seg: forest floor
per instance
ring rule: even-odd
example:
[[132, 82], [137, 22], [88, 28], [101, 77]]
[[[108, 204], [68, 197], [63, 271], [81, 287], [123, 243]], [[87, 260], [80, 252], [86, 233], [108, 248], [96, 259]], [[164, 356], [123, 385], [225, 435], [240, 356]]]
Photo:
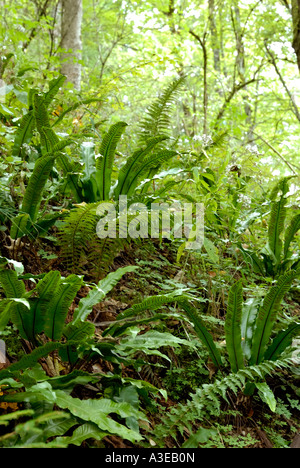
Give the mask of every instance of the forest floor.
[[[150, 242], [139, 246], [128, 246], [115, 260], [111, 270], [130, 265], [136, 265], [141, 268], [134, 273], [125, 275], [104, 301], [95, 307], [88, 319], [96, 326], [96, 333], [100, 336], [107, 326], [113, 323], [120, 312], [147, 297], [176, 289], [189, 288], [204, 296], [208, 307], [207, 313], [213, 313], [215, 322], [220, 324], [225, 318], [225, 301], [224, 292], [216, 293], [209, 282], [218, 274], [213, 271], [201, 273], [201, 266], [197, 264], [197, 259], [190, 259], [189, 264], [196, 263], [192, 272], [186, 262], [184, 268], [176, 262], [176, 250], [173, 245], [166, 242], [162, 244]], [[286, 446], [292, 443], [295, 448], [300, 448], [300, 407], [297, 392], [300, 382], [299, 366], [295, 366], [293, 375], [283, 371], [271, 379], [270, 384], [279, 404], [275, 415], [260, 399], [250, 399], [242, 394], [230, 396], [229, 402], [222, 402], [222, 413], [208, 422], [208, 427], [216, 427], [219, 436], [207, 448], [274, 448]], [[148, 420], [147, 427], [151, 432], [161, 421], [161, 415], [177, 405], [189, 401], [189, 395], [203, 384], [212, 382], [216, 371], [213, 365], [195, 352], [181, 348], [180, 351], [173, 349], [165, 350], [170, 360], [166, 362], [159, 357], [148, 356], [148, 362], [138, 370], [124, 367], [121, 372], [123, 376], [145, 381], [167, 392], [168, 398], [156, 397], [155, 404], [146, 410]], [[41, 274], [54, 268], [60, 270], [62, 274], [68, 274], [60, 257], [48, 260], [38, 255], [38, 245], [33, 249], [23, 249], [24, 263], [26, 273]], [[167, 324], [168, 330], [175, 335], [193, 340], [193, 330], [176, 320], [170, 320]], [[124, 448], [143, 447], [143, 444], [135, 446], [116, 436], [108, 436], [100, 443], [100, 447], [113, 448]], [[180, 447], [190, 436], [189, 430], [185, 427], [175, 443], [172, 438], [165, 440], [165, 448]], [[100, 360], [89, 371], [97, 373], [113, 373], [113, 367], [109, 362]], [[73, 396], [83, 399], [91, 397], [90, 391], [83, 387], [74, 388]], [[89, 292], [85, 286], [79, 292], [74, 305]], [[299, 302], [297, 297], [292, 305], [297, 314], [299, 314]], [[216, 338], [222, 341], [222, 327], [218, 325], [219, 334]], [[71, 308], [69, 320], [73, 317]], [[195, 431], [199, 427], [195, 421]], [[204, 280], [207, 287], [203, 288]]]

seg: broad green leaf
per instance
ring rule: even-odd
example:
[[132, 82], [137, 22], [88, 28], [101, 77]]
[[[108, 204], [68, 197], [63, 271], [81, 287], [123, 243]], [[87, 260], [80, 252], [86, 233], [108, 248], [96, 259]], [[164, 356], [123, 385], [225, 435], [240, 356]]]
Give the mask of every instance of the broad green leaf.
[[116, 414], [122, 418], [126, 418], [133, 415], [140, 419], [144, 419], [144, 415], [135, 409], [129, 403], [117, 403], [107, 399], [94, 400], [96, 399], [81, 400], [73, 397], [60, 390], [55, 391], [56, 397], [56, 404], [63, 409], [68, 409], [70, 413], [84, 421], [91, 422], [97, 425], [100, 430], [116, 435], [132, 442], [136, 442], [142, 440], [142, 436], [138, 433], [129, 429], [125, 426], [114, 420], [110, 417], [110, 414]]
[[87, 296], [80, 301], [77, 309], [75, 310], [72, 323], [75, 324], [80, 321], [84, 321], [92, 311], [94, 306], [103, 301], [106, 296], [126, 273], [136, 271], [138, 267], [132, 266], [121, 268], [115, 272], [111, 273], [105, 278], [98, 283], [98, 285], [93, 286]]
[[242, 348], [241, 323], [243, 300], [243, 293], [242, 282], [238, 281], [230, 290], [229, 293], [227, 310], [226, 314], [225, 329], [226, 346], [232, 371], [237, 372], [244, 367], [244, 360]]
[[267, 403], [271, 411], [274, 412], [276, 411], [276, 407], [277, 403], [273, 392], [267, 384], [266, 382], [262, 382], [260, 383], [256, 382], [255, 385], [257, 387], [259, 395], [264, 402]]

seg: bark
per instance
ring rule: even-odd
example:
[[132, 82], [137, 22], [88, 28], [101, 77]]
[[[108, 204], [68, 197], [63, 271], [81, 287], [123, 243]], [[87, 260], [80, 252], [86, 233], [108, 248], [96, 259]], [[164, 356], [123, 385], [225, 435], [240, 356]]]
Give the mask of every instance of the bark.
[[211, 37], [213, 54], [214, 60], [214, 68], [216, 72], [220, 72], [221, 68], [220, 63], [220, 49], [219, 44], [218, 33], [215, 19], [216, 15], [215, 0], [209, 0], [209, 21]]
[[80, 90], [81, 88], [81, 67], [80, 60], [82, 59], [82, 55], [81, 51], [82, 47], [81, 32], [83, 12], [82, 4], [82, 0], [62, 0], [62, 14], [61, 37], [61, 47], [63, 50], [61, 58], [62, 60], [61, 73], [67, 77], [67, 81], [74, 84], [75, 89]]
[[292, 8], [293, 30], [293, 41], [292, 45], [296, 53], [298, 68], [300, 72], [300, 0], [292, 0]]

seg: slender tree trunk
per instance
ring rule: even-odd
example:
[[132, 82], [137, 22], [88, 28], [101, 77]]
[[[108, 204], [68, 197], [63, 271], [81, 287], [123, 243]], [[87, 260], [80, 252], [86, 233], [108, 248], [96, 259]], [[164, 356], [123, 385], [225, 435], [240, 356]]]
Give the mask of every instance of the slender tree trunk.
[[213, 52], [214, 62], [214, 68], [216, 72], [220, 72], [221, 68], [220, 63], [220, 50], [218, 34], [215, 17], [216, 19], [216, 11], [215, 0], [209, 0], [208, 5], [209, 3], [209, 22], [211, 38]]
[[298, 67], [298, 68], [300, 72], [300, 0], [292, 0], [292, 8], [293, 30], [293, 42], [292, 44], [296, 54]]
[[74, 84], [75, 89], [80, 90], [81, 88], [81, 67], [80, 60], [82, 59], [81, 48], [82, 50], [81, 32], [83, 12], [82, 4], [82, 0], [62, 0], [62, 15], [61, 38], [61, 46], [64, 51], [61, 56], [62, 62], [61, 70], [62, 74], [66, 76], [68, 81]]

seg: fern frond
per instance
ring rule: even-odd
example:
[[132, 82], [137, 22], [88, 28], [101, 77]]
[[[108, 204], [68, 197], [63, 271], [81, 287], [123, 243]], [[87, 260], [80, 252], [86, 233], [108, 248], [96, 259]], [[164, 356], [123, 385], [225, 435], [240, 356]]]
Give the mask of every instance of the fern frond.
[[294, 175], [290, 176], [287, 176], [282, 178], [276, 183], [271, 192], [269, 198], [271, 201], [275, 201], [279, 193], [280, 193], [280, 196], [283, 197], [288, 193], [289, 189], [289, 183], [291, 179], [295, 177]]
[[196, 423], [202, 421], [210, 415], [216, 416], [220, 414], [222, 399], [229, 404], [228, 391], [236, 394], [244, 389], [247, 382], [254, 382], [265, 377], [266, 375], [270, 375], [279, 369], [289, 368], [292, 364], [289, 358], [273, 361], [265, 361], [259, 365], [251, 366], [228, 375], [221, 379], [216, 379], [212, 384], [205, 384], [190, 395], [190, 399], [185, 403], [179, 404], [173, 407], [167, 414], [163, 414], [161, 424], [156, 426], [151, 437], [155, 439], [156, 443], [161, 448], [164, 444], [166, 439], [172, 437], [176, 442], [181, 428], [188, 427], [191, 433], [194, 426], [196, 431]]
[[24, 115], [17, 130], [14, 141], [12, 152], [12, 157], [19, 157], [21, 153], [23, 145], [30, 142], [32, 138], [35, 121], [33, 110], [28, 112], [28, 114]]
[[97, 217], [96, 214], [99, 203], [89, 204], [84, 203], [71, 210], [70, 214], [66, 217], [60, 230], [58, 236], [61, 249], [61, 253], [71, 271], [75, 272], [80, 270], [82, 257], [88, 254], [89, 242], [96, 238]]
[[125, 122], [119, 122], [111, 126], [109, 130], [104, 137], [100, 149], [100, 153], [101, 157], [97, 161], [97, 172], [98, 170], [97, 179], [100, 196], [100, 201], [109, 200], [109, 198], [111, 187], [112, 170], [113, 166], [116, 148], [119, 141], [127, 125]]
[[67, 78], [63, 75], [58, 76], [60, 77], [54, 79], [49, 83], [49, 87], [48, 91], [44, 94], [44, 102], [46, 107], [48, 107], [59, 90], [63, 85]]
[[214, 363], [217, 367], [221, 367], [223, 365], [221, 355], [215, 344], [211, 335], [206, 328], [201, 319], [196, 309], [191, 306], [185, 299], [179, 303], [184, 310], [187, 316], [192, 323], [194, 327], [195, 332], [198, 337], [204, 344], [207, 348], [209, 352], [211, 358]]
[[40, 206], [42, 200], [43, 192], [45, 185], [53, 168], [55, 157], [51, 156], [41, 158], [36, 161], [34, 169], [28, 183], [23, 200], [22, 207], [21, 211], [30, 215], [31, 221], [34, 223], [37, 219], [38, 214]]
[[277, 334], [272, 343], [267, 350], [265, 354], [264, 359], [273, 361], [279, 358], [279, 357], [288, 347], [292, 345], [292, 341], [294, 337], [300, 335], [300, 323], [292, 323], [287, 329]]
[[62, 335], [65, 321], [70, 307], [72, 303], [75, 298], [78, 291], [82, 285], [82, 278], [75, 275], [71, 275], [64, 280], [62, 280], [61, 284], [50, 302], [47, 306], [47, 314], [45, 318], [45, 333], [51, 340], [55, 341], [60, 339]]
[[133, 195], [134, 191], [142, 177], [152, 168], [157, 168], [163, 164], [163, 163], [179, 154], [175, 151], [167, 150], [163, 150], [156, 154], [146, 157], [143, 161], [138, 164], [137, 163], [129, 176], [127, 191], [126, 193], [129, 197]]
[[120, 170], [119, 174], [118, 181], [115, 191], [115, 199], [118, 199], [119, 195], [126, 194], [128, 193], [128, 187], [132, 173], [136, 166], [142, 162], [145, 158], [152, 150], [156, 146], [163, 141], [168, 138], [165, 136], [161, 135], [150, 139], [147, 143], [146, 147], [138, 150], [129, 158], [124, 166]]
[[276, 318], [281, 302], [289, 290], [293, 281], [300, 274], [299, 270], [289, 272], [283, 275], [278, 279], [277, 284], [273, 286], [265, 298], [262, 305], [259, 310], [256, 323], [256, 327], [253, 338], [250, 364], [254, 365], [258, 364], [262, 361]]
[[290, 223], [285, 232], [284, 251], [284, 257], [286, 258], [288, 254], [289, 248], [296, 234], [300, 229], [300, 214], [298, 214], [294, 216], [290, 222]]
[[45, 154], [51, 152], [51, 146], [48, 140], [44, 135], [43, 128], [50, 128], [50, 122], [48, 113], [44, 98], [41, 94], [35, 94], [33, 99], [34, 111], [34, 115], [37, 129], [40, 135], [42, 153]]
[[149, 139], [161, 134], [167, 134], [170, 128], [170, 120], [172, 108], [182, 86], [185, 80], [185, 76], [178, 79], [173, 80], [149, 108], [147, 109], [145, 118], [141, 122], [139, 126], [140, 130], [139, 133], [139, 137], [142, 142], [147, 142]]
[[125, 274], [135, 271], [139, 267], [131, 266], [127, 266], [129, 267], [120, 268], [116, 271], [109, 274], [96, 285], [93, 287], [91, 289], [87, 296], [80, 301], [77, 309], [75, 309], [72, 323], [75, 324], [80, 321], [84, 321], [92, 311], [93, 307], [97, 304], [103, 301], [106, 296], [116, 285]]
[[269, 224], [268, 233], [268, 243], [271, 250], [275, 256], [277, 261], [279, 263], [282, 249], [282, 243], [281, 236], [283, 232], [286, 215], [287, 212], [286, 207], [286, 198], [282, 197], [278, 202], [272, 202], [272, 206]]

